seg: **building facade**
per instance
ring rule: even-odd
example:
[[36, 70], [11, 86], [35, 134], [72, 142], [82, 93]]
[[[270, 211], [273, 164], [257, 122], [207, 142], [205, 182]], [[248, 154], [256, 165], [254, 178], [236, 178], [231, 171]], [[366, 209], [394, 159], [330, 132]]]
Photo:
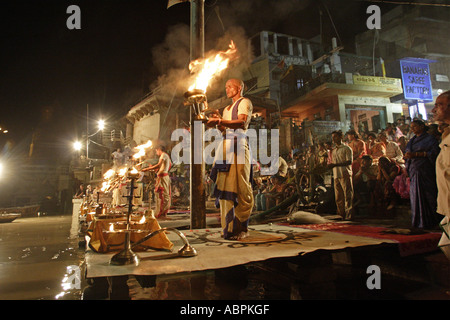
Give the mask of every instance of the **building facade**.
[[357, 55], [373, 55], [384, 58], [387, 77], [402, 78], [404, 83], [418, 80], [423, 83], [422, 75], [418, 74], [414, 75], [408, 74], [401, 66], [402, 61], [419, 63], [427, 65], [429, 81], [429, 85], [423, 87], [431, 92], [431, 98], [420, 99], [408, 97], [408, 91], [391, 99], [394, 102], [402, 104], [403, 115], [430, 120], [434, 101], [439, 94], [450, 89], [450, 35], [448, 31], [450, 27], [448, 8], [424, 6], [399, 6], [388, 12], [383, 13], [381, 17], [381, 30], [369, 30], [356, 36], [355, 44]]
[[[383, 72], [383, 61], [379, 58], [360, 56], [343, 52], [343, 48], [338, 46], [333, 38], [332, 49], [329, 53], [322, 54], [319, 43], [290, 36], [264, 31], [250, 39], [250, 43], [255, 53], [255, 58], [246, 76], [245, 80], [249, 94], [259, 95], [274, 100], [278, 105], [281, 116], [280, 123], [290, 128], [305, 122], [318, 121], [337, 121], [344, 132], [352, 128], [358, 131], [377, 131], [386, 127], [387, 123], [393, 121], [402, 114], [402, 105], [391, 101], [391, 98], [403, 93], [400, 78], [387, 78]], [[336, 127], [334, 122], [331, 127]], [[294, 134], [293, 128], [290, 135]]]

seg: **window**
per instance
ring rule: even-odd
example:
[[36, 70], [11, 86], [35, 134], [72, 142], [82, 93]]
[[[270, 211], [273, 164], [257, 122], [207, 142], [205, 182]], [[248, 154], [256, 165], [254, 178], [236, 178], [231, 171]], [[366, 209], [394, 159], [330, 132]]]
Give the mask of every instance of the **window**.
[[295, 56], [299, 56], [300, 55], [299, 48], [298, 40], [294, 38], [293, 40], [292, 38], [292, 42], [293, 52], [292, 54]]
[[289, 45], [288, 38], [284, 36], [278, 36], [277, 39], [277, 52], [280, 54], [287, 55], [291, 54], [289, 52]]
[[268, 53], [273, 53], [275, 52], [274, 41], [274, 35], [272, 34], [268, 34]]

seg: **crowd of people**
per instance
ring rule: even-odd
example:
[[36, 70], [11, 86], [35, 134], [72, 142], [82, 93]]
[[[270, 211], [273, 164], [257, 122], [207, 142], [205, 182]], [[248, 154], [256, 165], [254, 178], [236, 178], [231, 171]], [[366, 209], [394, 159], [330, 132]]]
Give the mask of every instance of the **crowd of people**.
[[[427, 229], [437, 227], [441, 217], [438, 213], [436, 162], [441, 151], [441, 135], [448, 130], [448, 121], [442, 121], [437, 124], [428, 124], [422, 119], [401, 117], [394, 123], [388, 123], [385, 128], [376, 132], [368, 132], [364, 126], [346, 132], [334, 131], [331, 136], [332, 140], [308, 146], [300, 150], [293, 147], [290, 154], [279, 157], [277, 174], [270, 176], [261, 176], [258, 162], [236, 168], [238, 175], [233, 176], [229, 167], [219, 167], [216, 162], [205, 177], [205, 189], [207, 197], [221, 200], [221, 215], [226, 217], [229, 211], [238, 209], [241, 223], [236, 219], [233, 227], [227, 222], [228, 231], [238, 226], [244, 231], [251, 210], [265, 211], [277, 205], [298, 190], [299, 176], [305, 177], [310, 190], [325, 182], [327, 174], [332, 177], [330, 187], [333, 191], [336, 212], [343, 220], [352, 220], [361, 208], [366, 212], [392, 217], [399, 202], [409, 202], [412, 216], [412, 227]], [[145, 171], [157, 170], [155, 186], [150, 182], [143, 180], [145, 185], [152, 186], [148, 195], [149, 203], [154, 196], [157, 206], [158, 215], [165, 216], [171, 205], [189, 205], [189, 169], [185, 167], [172, 168], [171, 160], [164, 148], [157, 148], [158, 163], [141, 168], [141, 174]], [[236, 128], [247, 127], [252, 107], [250, 102], [242, 97], [243, 86], [240, 80], [232, 79], [227, 82], [227, 94], [233, 98], [233, 104], [226, 109], [225, 117], [221, 116], [213, 117], [207, 122], [209, 126]], [[118, 167], [127, 162], [127, 152], [119, 149], [112, 154], [113, 166]], [[76, 196], [83, 194], [95, 194], [88, 185], [88, 190], [80, 189]], [[228, 194], [235, 194], [240, 200], [236, 199], [230, 202]], [[236, 203], [246, 203], [245, 207], [236, 206]], [[245, 188], [245, 193], [235, 190]]]
[[350, 130], [344, 134], [338, 130], [332, 133], [333, 143], [324, 143], [317, 146], [312, 146], [305, 152], [296, 157], [303, 160], [303, 164], [311, 172], [316, 168], [326, 167], [333, 170], [333, 183], [337, 212], [343, 219], [351, 220], [360, 207], [364, 206], [369, 212], [392, 216], [396, 206], [402, 201], [410, 201], [412, 217], [412, 227], [419, 228], [432, 228], [437, 226], [440, 216], [436, 213], [437, 201], [437, 190], [435, 169], [437, 157], [440, 151], [441, 136], [448, 124], [429, 124], [419, 119], [412, 119], [399, 118], [396, 124], [389, 123], [386, 128], [377, 132], [363, 132], [359, 133], [355, 130]]
[[[253, 166], [254, 179], [253, 188], [255, 211], [265, 211], [277, 205], [294, 193], [299, 173], [307, 173], [307, 184], [313, 188], [324, 183], [324, 173], [332, 172], [335, 201], [337, 213], [344, 219], [352, 219], [362, 208], [375, 215], [393, 216], [396, 207], [399, 203], [409, 201], [411, 206], [412, 218], [412, 226], [419, 228], [431, 228], [437, 225], [439, 217], [436, 213], [436, 197], [437, 193], [435, 163], [440, 150], [439, 144], [446, 125], [426, 124], [423, 120], [399, 118], [396, 124], [388, 124], [387, 128], [378, 132], [358, 132], [352, 129], [345, 133], [339, 131], [333, 132], [331, 141], [309, 146], [303, 150], [294, 150], [289, 154], [279, 158], [278, 174], [269, 177], [259, 175], [260, 169], [257, 163]], [[189, 169], [181, 167], [169, 173], [171, 194], [172, 206], [189, 205], [189, 191], [186, 187], [189, 180]], [[96, 197], [98, 189], [82, 185], [74, 197], [86, 195], [92, 200]], [[205, 177], [205, 191], [207, 197], [213, 198], [215, 184], [208, 171]], [[112, 156], [113, 164], [118, 167], [126, 163], [125, 153], [117, 149]], [[148, 187], [146, 192], [142, 193], [146, 200], [155, 196]], [[152, 191], [155, 186], [144, 180], [144, 185], [152, 185]], [[168, 206], [164, 207], [164, 215], [167, 214]], [[166, 204], [171, 201], [164, 199]]]
[[[427, 124], [424, 120], [401, 117], [378, 132], [369, 132], [358, 126], [358, 130], [352, 129], [344, 133], [340, 130], [332, 132], [330, 141], [311, 145], [301, 149], [292, 148], [291, 153], [278, 158], [278, 172], [271, 176], [262, 176], [258, 162], [253, 162], [244, 135], [235, 134], [232, 138], [236, 140], [242, 139], [245, 150], [245, 163], [215, 161], [205, 176], [205, 195], [219, 204], [223, 238], [240, 240], [248, 236], [248, 224], [251, 211], [266, 211], [279, 204], [298, 190], [299, 184], [308, 185], [310, 191], [326, 181], [326, 177], [331, 177], [329, 186], [333, 191], [336, 213], [344, 220], [352, 220], [358, 213], [358, 209], [364, 207], [364, 211], [393, 217], [395, 209], [401, 201], [409, 202], [411, 210], [411, 228], [433, 229], [440, 225], [446, 230], [440, 245], [450, 259], [450, 241], [448, 236], [450, 223], [449, 201], [450, 181], [448, 171], [450, 167], [448, 148], [450, 133], [450, 92], [446, 91], [438, 97], [433, 111], [437, 124]], [[148, 197], [151, 206], [152, 194], [156, 202], [156, 217], [166, 216], [171, 205], [189, 205], [189, 169], [187, 165], [174, 168], [164, 147], [158, 146], [155, 150], [159, 161], [155, 164], [150, 162], [140, 168], [142, 179], [146, 171], [154, 172], [155, 182], [141, 180], [151, 188]], [[221, 128], [225, 133], [227, 129], [247, 128], [252, 111], [251, 102], [242, 96], [243, 82], [237, 79], [230, 79], [226, 85], [227, 96], [234, 102], [225, 109], [223, 114], [210, 118], [207, 125]], [[112, 155], [114, 166], [118, 167], [128, 160], [120, 149]], [[85, 189], [81, 186], [75, 197], [93, 196], [97, 193], [89, 186]], [[228, 134], [220, 147], [228, 151]], [[300, 176], [306, 180], [302, 182]]]
[[[277, 205], [294, 193], [299, 173], [307, 173], [307, 184], [313, 188], [324, 183], [324, 173], [332, 172], [335, 201], [337, 213], [344, 219], [351, 219], [363, 208], [374, 215], [393, 216], [396, 207], [399, 203], [409, 201], [411, 206], [412, 218], [412, 226], [419, 228], [431, 228], [437, 225], [439, 218], [436, 212], [436, 197], [437, 193], [435, 164], [439, 151], [440, 137], [446, 126], [433, 124], [427, 125], [423, 120], [400, 118], [396, 124], [388, 124], [387, 128], [378, 132], [358, 132], [352, 129], [345, 133], [337, 131], [332, 134], [332, 141], [312, 145], [302, 150], [294, 150], [288, 155], [280, 156], [278, 174], [271, 176], [259, 176], [260, 169], [257, 163], [253, 166], [254, 179], [253, 188], [255, 211], [265, 211]], [[184, 206], [189, 204], [189, 191], [186, 187], [189, 180], [189, 168], [180, 167], [170, 172], [172, 206]], [[215, 184], [208, 171], [205, 177], [205, 191], [207, 197], [213, 198]], [[80, 197], [87, 194], [91, 199], [95, 198], [98, 191], [89, 186], [84, 189], [83, 184], [74, 197]], [[117, 149], [112, 156], [114, 166], [121, 166], [127, 161], [123, 151]], [[146, 192], [142, 193], [146, 200], [155, 196], [148, 187]], [[166, 205], [164, 212], [164, 216], [168, 209]], [[144, 185], [153, 185], [144, 181]]]
[[[337, 214], [346, 220], [350, 220], [362, 212], [375, 216], [393, 217], [399, 204], [405, 204], [411, 206], [412, 228], [436, 228], [441, 218], [436, 212], [437, 204], [437, 190], [435, 169], [442, 134], [448, 125], [444, 124], [429, 124], [420, 119], [411, 119], [402, 117], [394, 123], [388, 123], [387, 127], [377, 132], [358, 132], [352, 129], [345, 133], [338, 131], [333, 132], [331, 141], [312, 145], [300, 150], [293, 149], [291, 153], [279, 158], [279, 172], [275, 176], [266, 177], [258, 175], [258, 164], [253, 165], [254, 178], [253, 191], [255, 200], [254, 211], [266, 211], [277, 205], [295, 192], [295, 185], [299, 183], [298, 176], [306, 173], [307, 183], [311, 189], [323, 184], [327, 172], [332, 174], [332, 182], [330, 186], [334, 191], [334, 198]], [[207, 195], [212, 196], [213, 184], [207, 177]]]

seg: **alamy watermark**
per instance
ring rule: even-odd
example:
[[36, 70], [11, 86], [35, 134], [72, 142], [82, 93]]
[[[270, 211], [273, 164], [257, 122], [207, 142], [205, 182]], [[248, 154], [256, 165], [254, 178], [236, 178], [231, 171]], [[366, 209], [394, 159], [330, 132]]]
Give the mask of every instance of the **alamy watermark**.
[[67, 7], [66, 13], [71, 15], [67, 18], [66, 22], [66, 26], [69, 30], [80, 29], [81, 29], [81, 10], [79, 6], [75, 5], [71, 5]]
[[70, 265], [66, 267], [66, 272], [67, 272], [62, 282], [62, 286], [64, 290], [77, 289], [81, 289], [81, 274], [80, 267], [76, 265]]
[[371, 290], [376, 289], [381, 289], [381, 270], [379, 266], [375, 265], [371, 265], [367, 268], [366, 273], [371, 275], [367, 278], [366, 284], [367, 288]]
[[375, 5], [370, 5], [366, 10], [366, 14], [371, 14], [366, 21], [366, 25], [369, 30], [374, 29], [381, 29], [381, 10], [379, 6]]
[[[66, 27], [70, 30], [81, 29], [81, 10], [79, 6], [75, 5], [71, 5], [67, 7], [66, 13], [71, 15], [66, 19]], [[375, 5], [371, 5], [367, 7], [366, 12], [367, 14], [371, 14], [366, 21], [366, 25], [368, 29], [381, 29], [381, 11], [379, 6]]]
[[[213, 128], [202, 130], [202, 123], [195, 120], [193, 130], [194, 130], [193, 141], [191, 141], [191, 133], [185, 129], [177, 129], [172, 132], [171, 141], [180, 141], [172, 148], [171, 155], [171, 159], [174, 164], [189, 164], [193, 161], [194, 164], [201, 164], [203, 160], [205, 164], [230, 164], [235, 162], [239, 164], [251, 163], [254, 164], [257, 160], [261, 165], [261, 175], [273, 175], [278, 172], [279, 152], [279, 129], [260, 129], [256, 130], [251, 128], [246, 130], [238, 129], [227, 129], [225, 135], [217, 129]], [[191, 143], [193, 143], [193, 157], [191, 157]]]

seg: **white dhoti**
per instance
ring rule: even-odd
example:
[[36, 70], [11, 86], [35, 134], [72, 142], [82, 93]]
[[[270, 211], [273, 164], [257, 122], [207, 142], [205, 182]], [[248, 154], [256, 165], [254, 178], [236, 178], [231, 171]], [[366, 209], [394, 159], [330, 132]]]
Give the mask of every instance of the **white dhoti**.
[[161, 216], [166, 216], [170, 208], [171, 204], [171, 183], [170, 176], [166, 173], [158, 174], [155, 186], [155, 200], [156, 204], [155, 211], [155, 217], [157, 218]]
[[113, 189], [112, 198], [112, 206], [119, 206], [124, 203], [123, 199], [123, 189], [124, 185], [120, 184], [118, 186]]
[[[250, 151], [245, 138], [238, 138], [237, 140], [231, 139], [224, 139], [218, 150], [223, 150], [223, 154], [219, 153], [216, 157], [211, 177], [215, 182], [215, 187], [214, 194], [216, 198], [216, 207], [220, 207], [221, 221], [221, 225], [225, 239], [235, 238], [243, 232], [247, 232], [249, 220], [254, 203], [253, 192], [251, 182], [251, 172]], [[222, 159], [226, 159], [226, 161], [219, 161]], [[237, 153], [233, 149], [237, 148]], [[237, 146], [233, 145], [237, 142]]]

